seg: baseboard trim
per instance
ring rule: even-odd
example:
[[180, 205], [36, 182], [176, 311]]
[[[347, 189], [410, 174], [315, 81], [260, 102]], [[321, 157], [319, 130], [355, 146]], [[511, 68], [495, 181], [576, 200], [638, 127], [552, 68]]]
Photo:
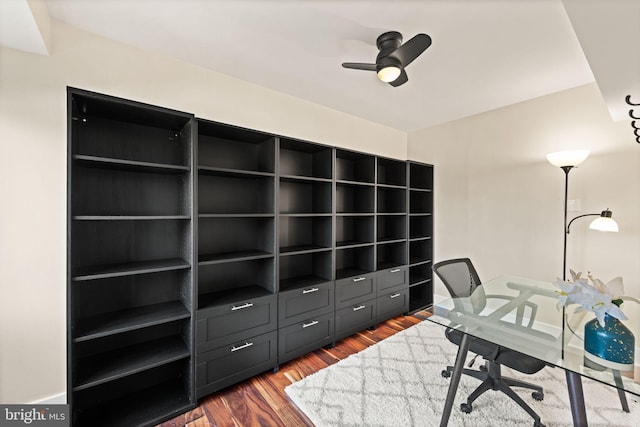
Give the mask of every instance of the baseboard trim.
[[31, 402], [31, 404], [43, 405], [50, 404], [67, 404], [67, 397], [66, 392], [63, 392], [58, 394], [50, 396], [49, 397]]

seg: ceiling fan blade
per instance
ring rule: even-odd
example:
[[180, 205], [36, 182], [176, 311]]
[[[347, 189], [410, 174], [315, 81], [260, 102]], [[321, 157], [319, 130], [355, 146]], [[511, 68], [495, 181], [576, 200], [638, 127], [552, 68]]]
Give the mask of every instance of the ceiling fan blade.
[[401, 73], [397, 79], [389, 83], [391, 86], [396, 87], [401, 85], [407, 82], [408, 81], [408, 77], [404, 69], [402, 69]]
[[403, 67], [406, 67], [431, 45], [432, 41], [430, 36], [421, 33], [413, 37], [390, 54], [389, 56], [393, 57], [399, 60]]
[[352, 69], [365, 70], [372, 71], [376, 71], [376, 64], [360, 63], [341, 63], [344, 68]]

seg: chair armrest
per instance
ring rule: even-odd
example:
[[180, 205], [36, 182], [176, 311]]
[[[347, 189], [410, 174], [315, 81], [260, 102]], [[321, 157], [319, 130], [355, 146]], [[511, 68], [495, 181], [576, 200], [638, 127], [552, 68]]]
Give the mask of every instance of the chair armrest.
[[[550, 333], [516, 324], [501, 321], [496, 318], [492, 320], [486, 317], [464, 312], [451, 311], [448, 317], [452, 320], [452, 324], [460, 325], [458, 331], [462, 333], [466, 333], [470, 335], [475, 339], [487, 341], [501, 347], [513, 349], [513, 339], [519, 341], [518, 350], [524, 354], [532, 355], [532, 357], [547, 360], [551, 360], [557, 357], [559, 341], [561, 336], [556, 336]], [[522, 335], [526, 336], [525, 341], [522, 341]], [[483, 352], [488, 356], [488, 352]]]

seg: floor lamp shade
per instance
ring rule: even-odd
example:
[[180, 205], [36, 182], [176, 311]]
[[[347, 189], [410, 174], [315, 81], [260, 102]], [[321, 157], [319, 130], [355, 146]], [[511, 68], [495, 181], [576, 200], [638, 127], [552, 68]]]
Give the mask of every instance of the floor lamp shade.
[[553, 165], [559, 167], [574, 167], [578, 165], [583, 162], [587, 158], [589, 154], [589, 150], [566, 150], [568, 151], [563, 151], [551, 153], [547, 155], [548, 161]]
[[588, 228], [595, 230], [609, 232], [618, 232], [619, 230], [618, 224], [612, 218], [612, 212], [608, 209], [604, 211], [603, 210], [600, 216], [591, 222]]

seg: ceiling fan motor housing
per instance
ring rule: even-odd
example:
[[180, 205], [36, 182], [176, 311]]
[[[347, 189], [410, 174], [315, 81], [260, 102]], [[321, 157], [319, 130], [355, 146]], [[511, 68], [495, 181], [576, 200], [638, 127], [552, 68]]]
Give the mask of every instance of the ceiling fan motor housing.
[[[376, 63], [379, 64], [382, 59], [389, 57], [389, 55], [401, 46], [403, 39], [401, 33], [394, 31], [381, 34], [377, 39], [376, 44], [379, 52], [376, 58]], [[400, 65], [400, 61], [396, 59], [399, 67]]]

